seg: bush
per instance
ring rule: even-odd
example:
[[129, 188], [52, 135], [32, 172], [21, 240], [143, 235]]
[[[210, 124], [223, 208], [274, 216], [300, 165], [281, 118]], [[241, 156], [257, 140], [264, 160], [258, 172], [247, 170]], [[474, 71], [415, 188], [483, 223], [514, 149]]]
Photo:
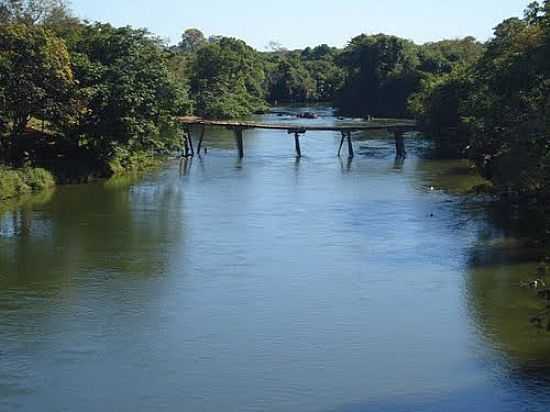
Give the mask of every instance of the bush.
[[20, 170], [17, 170], [5, 168], [0, 168], [0, 201], [34, 191], [38, 191], [55, 186], [55, 180], [51, 173], [43, 169], [36, 169], [28, 168]]
[[44, 169], [40, 168], [26, 168], [21, 171], [22, 177], [26, 185], [30, 187], [32, 191], [37, 191], [42, 190], [53, 187], [56, 184], [55, 179], [52, 174], [48, 171]]
[[108, 162], [107, 167], [109, 176], [114, 176], [123, 174], [127, 172], [135, 172], [144, 171], [155, 167], [160, 164], [161, 160], [158, 156], [155, 156], [150, 153], [143, 151], [131, 152], [121, 148], [117, 148], [113, 159]]

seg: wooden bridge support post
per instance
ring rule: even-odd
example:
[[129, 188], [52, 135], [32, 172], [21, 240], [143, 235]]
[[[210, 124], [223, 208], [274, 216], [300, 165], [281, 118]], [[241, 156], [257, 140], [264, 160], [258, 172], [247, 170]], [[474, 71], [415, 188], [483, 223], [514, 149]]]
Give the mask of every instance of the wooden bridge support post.
[[197, 149], [197, 153], [200, 155], [203, 142], [205, 136], [206, 128], [205, 126], [201, 126], [200, 137]]
[[404, 158], [408, 155], [407, 154], [404, 141], [404, 136], [405, 132], [398, 130], [397, 129], [394, 133], [396, 149], [396, 157], [400, 158]]
[[343, 130], [341, 133], [341, 141], [339, 147], [338, 153], [338, 157], [340, 157], [344, 142], [346, 137], [346, 134]]
[[190, 150], [188, 134], [188, 129], [186, 126], [183, 131], [182, 141], [183, 147], [183, 157], [187, 158], [188, 157], [190, 156]]
[[347, 136], [348, 148], [349, 158], [353, 158], [354, 156], [354, 151], [352, 141], [352, 135], [351, 131], [349, 131], [347, 132]]
[[243, 129], [241, 128], [235, 128], [234, 131], [239, 157], [242, 158], [244, 157], [244, 153], [243, 134]]
[[302, 156], [299, 137], [300, 136], [298, 132], [295, 132], [295, 144], [296, 154], [298, 158], [301, 158]]
[[194, 155], [194, 149], [192, 137], [192, 132], [190, 127], [186, 127], [185, 134], [186, 136], [185, 141], [186, 139], [185, 148], [185, 156], [188, 157], [193, 157]]

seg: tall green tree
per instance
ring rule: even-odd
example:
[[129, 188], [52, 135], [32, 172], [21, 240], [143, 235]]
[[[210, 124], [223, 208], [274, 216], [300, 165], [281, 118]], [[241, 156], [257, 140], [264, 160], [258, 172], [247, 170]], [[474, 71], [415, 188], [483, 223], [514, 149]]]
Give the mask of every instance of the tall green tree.
[[529, 5], [523, 18], [511, 18], [504, 21], [495, 28], [494, 36], [487, 44], [482, 56], [474, 63], [464, 69], [457, 67], [449, 74], [438, 78], [433, 77], [423, 82], [422, 90], [411, 100], [411, 106], [438, 141], [442, 130], [436, 126], [459, 129], [463, 142], [462, 146], [468, 146], [468, 156], [476, 162], [483, 174], [502, 190], [531, 196], [542, 201], [550, 200], [550, 60], [550, 1], [534, 2]]
[[194, 28], [189, 29], [185, 30], [178, 45], [178, 50], [185, 52], [195, 52], [201, 47], [207, 44], [207, 40], [203, 33], [199, 30]]
[[353, 38], [342, 54], [340, 61], [346, 72], [346, 78], [344, 86], [337, 100], [337, 106], [345, 113], [364, 116], [369, 115], [402, 117], [408, 115], [407, 104], [409, 96], [418, 88], [420, 79], [417, 69], [419, 62], [417, 48], [412, 42], [393, 36], [379, 34], [374, 36], [362, 35]]
[[259, 53], [242, 41], [231, 38], [222, 38], [217, 41], [201, 48], [197, 52], [192, 65], [190, 83], [192, 95], [196, 102], [197, 113], [202, 116], [221, 118], [233, 118], [245, 116], [256, 110], [265, 109], [266, 105], [265, 98], [266, 90], [265, 86], [266, 78], [264, 68], [264, 63]]
[[54, 117], [63, 111], [69, 100], [69, 90], [74, 86], [73, 75], [69, 54], [63, 41], [41, 27], [18, 24], [8, 24], [0, 26], [0, 116], [5, 129], [9, 129], [9, 138], [5, 139], [3, 145], [6, 152], [24, 132], [30, 119], [34, 117], [40, 118], [47, 114]]
[[316, 100], [316, 83], [304, 65], [297, 57], [293, 58], [289, 58], [285, 57], [280, 60], [273, 73], [271, 73], [269, 98], [271, 101], [284, 102], [304, 102]]
[[60, 23], [72, 17], [66, 2], [63, 0], [0, 0], [0, 23], [6, 24], [11, 23], [29, 24], [27, 25], [37, 24], [52, 25]]
[[79, 36], [71, 48], [75, 76], [77, 83], [73, 90], [73, 116], [61, 119], [66, 136], [75, 144], [92, 152], [99, 159], [105, 161], [139, 150], [161, 149], [170, 144], [160, 132], [162, 124], [173, 120], [174, 116], [189, 113], [190, 103], [184, 88], [170, 73], [168, 67], [169, 55], [160, 41], [152, 37], [144, 30], [137, 30], [129, 27], [117, 28], [104, 24], [84, 26]]

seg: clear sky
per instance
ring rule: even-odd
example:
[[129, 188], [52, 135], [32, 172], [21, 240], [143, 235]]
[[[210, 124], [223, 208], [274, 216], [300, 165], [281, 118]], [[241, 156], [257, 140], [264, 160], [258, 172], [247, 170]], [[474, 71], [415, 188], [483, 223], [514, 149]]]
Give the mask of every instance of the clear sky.
[[202, 30], [207, 36], [215, 34], [238, 37], [257, 49], [263, 50], [271, 40], [291, 49], [327, 43], [332, 46], [344, 46], [353, 36], [363, 33], [373, 34], [382, 32], [408, 38], [420, 43], [448, 38], [454, 38], [472, 35], [481, 40], [486, 40], [491, 36], [493, 27], [505, 18], [521, 15], [529, 0], [282, 0], [275, 1], [261, 0], [72, 0], [72, 7], [78, 16], [94, 21], [108, 22], [116, 26], [129, 25], [146, 28], [173, 43], [177, 42], [184, 29], [193, 27]]

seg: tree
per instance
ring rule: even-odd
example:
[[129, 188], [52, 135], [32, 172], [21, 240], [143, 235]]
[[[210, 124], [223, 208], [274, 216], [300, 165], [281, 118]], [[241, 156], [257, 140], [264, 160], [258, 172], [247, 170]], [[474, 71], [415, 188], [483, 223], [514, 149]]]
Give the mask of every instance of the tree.
[[0, 0], [0, 23], [4, 24], [11, 23], [38, 24], [43, 24], [48, 25], [55, 24], [70, 18], [70, 13], [67, 5], [64, 0]]
[[269, 98], [271, 101], [286, 102], [305, 102], [316, 99], [316, 85], [315, 81], [299, 59], [296, 57], [293, 58], [289, 56], [288, 58], [283, 58], [276, 67], [275, 71], [271, 75], [270, 84], [270, 93]]
[[419, 47], [419, 54], [420, 64], [418, 68], [420, 71], [429, 74], [442, 75], [451, 73], [456, 66], [470, 66], [477, 62], [483, 54], [484, 50], [484, 46], [474, 38], [470, 36], [463, 39], [451, 40], [445, 40], [431, 43], [427, 43]]
[[68, 91], [74, 84], [69, 55], [63, 41], [42, 28], [18, 24], [0, 25], [0, 85], [2, 104], [0, 108], [0, 116], [3, 120], [4, 126], [10, 129], [10, 138], [4, 142], [4, 149], [9, 149], [24, 132], [31, 117], [42, 117], [46, 111], [52, 117], [59, 114], [68, 100]]
[[216, 42], [200, 48], [197, 52], [192, 65], [190, 84], [192, 94], [196, 102], [197, 113], [203, 116], [223, 118], [233, 118], [245, 116], [256, 110], [265, 109], [265, 80], [264, 63], [259, 54], [243, 41], [231, 38], [223, 38]]
[[368, 115], [401, 117], [408, 115], [407, 104], [408, 98], [419, 86], [420, 77], [417, 68], [419, 63], [417, 46], [412, 42], [393, 36], [379, 34], [373, 36], [361, 35], [353, 38], [340, 57], [340, 63], [346, 72], [346, 79], [342, 90], [337, 99], [336, 103], [340, 110], [348, 114], [364, 116]]
[[195, 52], [201, 47], [208, 43], [204, 35], [201, 31], [197, 29], [192, 28], [186, 30], [182, 35], [181, 41], [178, 45], [179, 49], [184, 52]]
[[158, 40], [150, 36], [146, 31], [133, 29], [129, 27], [115, 28], [107, 24], [97, 24], [84, 27], [71, 50], [73, 58], [75, 77], [78, 82], [72, 89], [74, 117], [61, 119], [65, 134], [74, 144], [91, 152], [98, 159], [104, 162], [142, 150], [162, 149], [171, 143], [160, 134], [161, 123], [173, 121], [174, 116], [186, 114], [191, 109], [185, 88], [168, 69], [169, 54]]
[[422, 84], [422, 89], [411, 101], [411, 107], [432, 133], [440, 133], [436, 130], [440, 126], [457, 128], [462, 136], [467, 138], [469, 157], [477, 164], [484, 176], [492, 181], [498, 189], [532, 197], [543, 204], [550, 199], [550, 61], [550, 0], [541, 4], [536, 2], [527, 7], [524, 19], [512, 18], [504, 21], [495, 28], [494, 36], [487, 44], [480, 58], [468, 67], [462, 69], [457, 65], [449, 75], [429, 77]]
[[464, 117], [467, 116], [468, 110], [465, 103], [471, 94], [473, 82], [469, 68], [465, 66], [460, 66], [448, 74], [428, 76], [421, 81], [421, 90], [410, 97], [409, 108], [415, 115], [420, 126], [426, 134], [435, 138], [436, 146], [440, 154], [463, 157], [466, 148], [470, 142], [469, 130], [464, 123]]

